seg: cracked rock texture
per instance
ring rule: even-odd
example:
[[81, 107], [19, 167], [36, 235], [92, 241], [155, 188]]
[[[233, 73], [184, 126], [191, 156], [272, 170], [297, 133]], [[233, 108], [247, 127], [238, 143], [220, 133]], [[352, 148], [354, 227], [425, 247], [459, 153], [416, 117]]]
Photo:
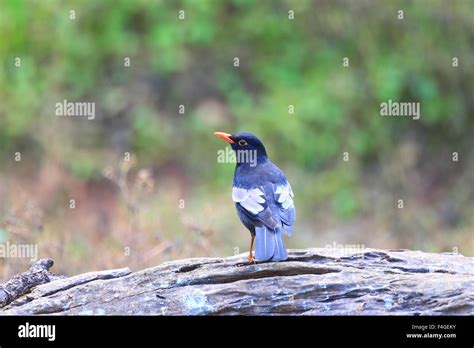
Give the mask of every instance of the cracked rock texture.
[[454, 254], [436, 254], [417, 251], [364, 249], [363, 252], [357, 251], [319, 249], [291, 250], [286, 262], [248, 264], [244, 254], [226, 258], [199, 258], [174, 261], [136, 272], [126, 269], [92, 272], [62, 279], [56, 279], [34, 287], [27, 293], [0, 309], [1, 315], [61, 314], [66, 315], [270, 315], [474, 315], [474, 289], [473, 258]]

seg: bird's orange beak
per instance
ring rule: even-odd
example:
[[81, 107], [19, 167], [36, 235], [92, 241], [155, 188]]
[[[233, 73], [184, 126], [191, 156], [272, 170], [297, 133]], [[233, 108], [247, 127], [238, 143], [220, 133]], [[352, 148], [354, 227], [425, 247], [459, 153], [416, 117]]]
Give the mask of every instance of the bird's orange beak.
[[213, 134], [220, 138], [228, 142], [229, 143], [234, 143], [234, 141], [230, 138], [231, 136], [231, 134], [220, 132], [216, 132]]

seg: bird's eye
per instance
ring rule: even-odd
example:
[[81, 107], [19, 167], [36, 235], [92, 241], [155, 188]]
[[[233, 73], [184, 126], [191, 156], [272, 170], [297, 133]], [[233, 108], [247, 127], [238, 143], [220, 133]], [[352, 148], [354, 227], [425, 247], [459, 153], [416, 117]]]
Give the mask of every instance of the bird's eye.
[[238, 144], [241, 146], [245, 146], [249, 144], [244, 140], [242, 139], [238, 141]]

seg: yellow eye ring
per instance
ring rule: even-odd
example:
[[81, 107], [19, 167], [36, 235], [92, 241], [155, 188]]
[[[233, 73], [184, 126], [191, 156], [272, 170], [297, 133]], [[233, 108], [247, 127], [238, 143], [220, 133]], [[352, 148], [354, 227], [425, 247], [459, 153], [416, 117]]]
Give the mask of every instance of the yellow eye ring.
[[244, 140], [242, 139], [238, 141], [239, 146], [245, 146], [249, 144]]

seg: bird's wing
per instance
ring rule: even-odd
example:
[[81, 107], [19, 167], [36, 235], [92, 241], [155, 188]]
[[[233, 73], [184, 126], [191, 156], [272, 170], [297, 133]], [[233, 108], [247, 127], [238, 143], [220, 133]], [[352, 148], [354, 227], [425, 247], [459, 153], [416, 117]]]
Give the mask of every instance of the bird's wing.
[[232, 196], [234, 202], [236, 202], [237, 208], [240, 212], [244, 214], [252, 220], [260, 222], [271, 229], [274, 229], [280, 225], [279, 221], [274, 217], [267, 201], [264, 188], [260, 186], [252, 188], [233, 187]]
[[291, 236], [292, 232], [292, 226], [295, 220], [295, 209], [293, 199], [294, 195], [290, 185], [287, 181], [283, 184], [274, 184], [274, 188], [275, 198], [277, 205], [279, 209], [279, 215], [282, 222], [285, 226], [286, 233]]

